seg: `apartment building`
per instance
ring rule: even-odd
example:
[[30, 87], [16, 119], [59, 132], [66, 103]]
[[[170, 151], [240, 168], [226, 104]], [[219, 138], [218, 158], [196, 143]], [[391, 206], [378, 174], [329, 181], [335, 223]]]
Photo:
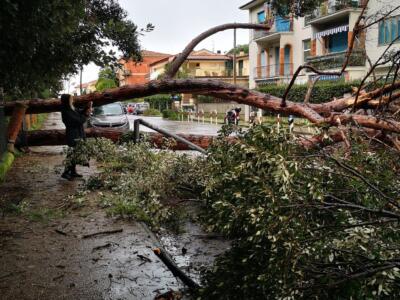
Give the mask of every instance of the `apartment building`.
[[[345, 59], [345, 54], [353, 34], [353, 28], [362, 10], [363, 0], [329, 0], [322, 3], [312, 14], [302, 18], [296, 18], [276, 16], [269, 2], [262, 0], [253, 0], [240, 7], [240, 9], [249, 11], [249, 19], [251, 23], [269, 24], [272, 28], [268, 31], [253, 30], [250, 35], [249, 53], [250, 57], [250, 77], [249, 81], [251, 89], [263, 84], [287, 83], [299, 66], [306, 63], [325, 71], [339, 71]], [[349, 61], [348, 67], [342, 77], [346, 80], [354, 80], [363, 78], [368, 71], [367, 56], [373, 64], [382, 54], [388, 45], [400, 35], [400, 8], [390, 13], [385, 20], [378, 22], [363, 32], [355, 41], [354, 49]], [[371, 0], [368, 5], [364, 20], [371, 21], [376, 15], [393, 10], [396, 6], [396, 1], [382, 0]], [[315, 73], [303, 71], [297, 79], [297, 83], [306, 83]], [[340, 78], [333, 76], [322, 76], [319, 80], [334, 80]], [[376, 69], [382, 74], [387, 71], [388, 65]], [[393, 46], [398, 48], [398, 43]]]
[[[232, 83], [236, 82], [236, 84], [245, 87], [249, 87], [249, 56], [243, 52], [238, 54], [236, 58], [236, 79], [233, 78], [233, 57], [230, 55], [222, 54], [219, 52], [215, 53], [206, 49], [202, 49], [197, 51], [193, 51], [188, 57], [182, 66], [181, 71], [190, 78], [205, 79], [214, 79], [223, 81], [228, 83]], [[166, 66], [169, 63], [176, 57], [172, 55], [163, 59], [150, 64], [150, 79], [154, 80], [160, 77], [165, 72]], [[181, 95], [183, 105], [196, 105], [196, 95], [190, 94]]]
[[144, 50], [141, 52], [142, 56], [142, 61], [136, 62], [138, 61], [128, 60], [128, 61], [121, 59], [120, 62], [122, 64], [122, 68], [118, 72], [118, 77], [121, 86], [132, 84], [143, 84], [149, 82], [150, 72], [150, 65], [155, 62], [162, 60], [171, 56], [170, 54], [161, 53], [147, 50]]

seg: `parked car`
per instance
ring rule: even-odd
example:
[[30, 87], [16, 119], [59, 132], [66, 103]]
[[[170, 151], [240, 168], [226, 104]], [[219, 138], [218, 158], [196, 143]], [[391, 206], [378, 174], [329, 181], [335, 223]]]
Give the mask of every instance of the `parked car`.
[[145, 102], [141, 102], [143, 103], [136, 103], [135, 107], [134, 114], [139, 115], [144, 113], [144, 112], [150, 108], [150, 107], [149, 103]]
[[126, 114], [125, 110], [121, 103], [114, 103], [105, 105], [97, 107], [94, 107], [93, 112], [88, 122], [88, 127], [109, 128], [116, 128], [126, 130], [130, 129], [129, 121]]

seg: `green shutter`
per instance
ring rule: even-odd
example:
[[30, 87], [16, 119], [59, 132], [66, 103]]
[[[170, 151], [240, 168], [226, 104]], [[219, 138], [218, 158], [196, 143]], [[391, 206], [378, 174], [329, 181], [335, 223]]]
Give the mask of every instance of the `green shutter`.
[[392, 18], [391, 23], [392, 27], [391, 25], [391, 37], [390, 41], [392, 42], [393, 41], [397, 38], [398, 35], [397, 30], [398, 22], [397, 18]]
[[397, 20], [397, 25], [398, 23], [397, 30], [397, 37], [400, 37], [400, 18], [398, 15]]
[[382, 22], [379, 22], [379, 32], [378, 43], [379, 45], [383, 45], [384, 43], [384, 21], [380, 21]]
[[389, 19], [384, 21], [385, 33], [384, 43], [390, 43], [390, 28], [391, 20]]

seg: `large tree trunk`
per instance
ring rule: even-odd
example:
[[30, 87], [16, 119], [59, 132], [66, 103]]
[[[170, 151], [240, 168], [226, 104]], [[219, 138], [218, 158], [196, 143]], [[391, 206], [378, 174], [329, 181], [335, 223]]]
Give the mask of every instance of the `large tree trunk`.
[[[343, 110], [354, 105], [354, 97], [341, 99], [319, 104], [307, 104], [287, 101], [286, 106], [282, 107], [280, 98], [247, 89], [222, 82], [213, 80], [188, 79], [176, 80], [166, 79], [168, 80], [152, 81], [146, 84], [131, 85], [106, 91], [103, 93], [93, 93], [76, 97], [76, 105], [86, 106], [88, 102], [93, 101], [94, 106], [102, 105], [122, 100], [143, 97], [160, 93], [195, 93], [205, 95], [209, 95], [243, 104], [245, 104], [281, 114], [290, 114], [305, 118], [318, 125], [327, 124], [334, 126], [338, 125], [338, 117], [343, 124], [355, 121], [361, 126], [369, 128], [386, 130], [392, 132], [400, 133], [400, 123], [393, 120], [385, 120], [370, 116], [365, 116], [354, 114], [335, 113], [340, 109]], [[50, 100], [31, 100], [23, 102], [28, 106], [27, 113], [39, 113], [57, 111], [61, 110], [61, 105], [60, 101], [56, 99]], [[364, 95], [360, 101], [360, 105], [365, 106], [367, 101], [374, 100], [370, 97], [379, 97], [383, 91], [386, 93], [400, 87], [400, 80], [394, 84], [386, 86], [385, 88], [376, 90]], [[5, 107], [6, 114], [10, 114], [14, 107], [14, 103], [7, 103]]]
[[7, 139], [8, 137], [8, 151], [13, 152], [14, 152], [14, 145], [17, 138], [18, 134], [21, 129], [23, 122], [24, 117], [25, 119], [25, 114], [27, 107], [27, 106], [21, 103], [16, 103], [15, 107], [14, 105], [13, 113], [8, 126]]
[[[22, 146], [49, 146], [66, 145], [66, 141], [65, 130], [40, 130], [38, 131], [31, 131], [26, 133], [26, 144]], [[114, 142], [119, 142], [124, 133], [124, 131], [113, 129], [100, 129], [90, 128], [85, 130], [86, 136], [89, 138], [106, 138], [111, 140]], [[189, 135], [178, 134], [182, 137], [204, 149], [208, 148], [215, 138], [216, 137], [211, 136]], [[165, 137], [158, 133], [147, 133], [148, 141], [158, 148], [161, 148], [165, 147]], [[192, 150], [185, 144], [178, 142], [172, 146], [171, 150]]]

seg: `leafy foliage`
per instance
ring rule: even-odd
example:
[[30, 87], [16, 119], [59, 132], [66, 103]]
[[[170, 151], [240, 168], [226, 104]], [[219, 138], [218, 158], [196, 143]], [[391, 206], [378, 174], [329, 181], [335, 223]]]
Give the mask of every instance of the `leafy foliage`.
[[[173, 101], [173, 97], [172, 95], [162, 94], [158, 94], [160, 95], [155, 95], [148, 97], [144, 98], [144, 101], [149, 103], [150, 107], [162, 111], [171, 107]], [[180, 95], [179, 97], [176, 99], [180, 99]]]
[[75, 151], [69, 158], [79, 164], [87, 162], [89, 158], [96, 159], [101, 167], [101, 173], [89, 179], [87, 183], [88, 188], [102, 192], [100, 200], [103, 206], [108, 208], [111, 214], [134, 218], [146, 222], [156, 231], [161, 224], [175, 230], [179, 230], [179, 226], [184, 219], [182, 213], [178, 208], [172, 209], [164, 204], [178, 199], [193, 198], [198, 191], [195, 176], [199, 167], [186, 155], [177, 156], [173, 153], [165, 151], [154, 152], [150, 148], [150, 144], [145, 142], [138, 145], [129, 142], [132, 138], [128, 135], [124, 137], [125, 142], [121, 145], [116, 145], [106, 139], [88, 139], [79, 143]]
[[229, 53], [227, 54], [235, 54], [233, 53], [239, 54], [240, 52], [244, 52], [245, 54], [249, 54], [249, 46], [248, 44], [245, 44], [241, 45], [237, 45], [235, 49], [233, 48], [227, 52]]
[[98, 79], [96, 85], [96, 89], [98, 92], [102, 92], [107, 89], [114, 88], [119, 86], [119, 82], [117, 78], [116, 74], [113, 68], [108, 67], [101, 70], [100, 70]]
[[168, 206], [176, 200], [199, 198], [204, 205], [201, 219], [209, 230], [222, 233], [233, 240], [232, 248], [218, 258], [214, 266], [204, 274], [203, 287], [199, 292], [199, 298], [206, 299], [394, 299], [400, 298], [400, 232], [398, 227], [400, 216], [399, 200], [400, 190], [400, 165], [397, 154], [382, 148], [374, 149], [359, 136], [351, 136], [351, 151], [333, 147], [322, 150], [304, 151], [289, 132], [281, 129], [278, 133], [274, 126], [256, 126], [245, 132], [236, 131], [236, 141], [224, 138], [233, 132], [232, 127], [223, 127], [221, 135], [208, 151], [207, 157], [192, 158], [166, 151], [151, 151], [149, 144], [132, 145], [126, 135], [124, 144], [117, 146], [106, 140], [90, 140], [78, 146], [77, 153], [85, 153], [76, 160], [85, 162], [88, 156], [97, 159], [102, 167], [102, 173], [89, 181], [87, 185], [102, 192], [101, 201], [112, 213], [144, 220], [156, 229], [162, 224], [172, 224], [177, 227], [182, 216], [180, 212]]
[[166, 109], [167, 110], [163, 110], [162, 113], [163, 118], [171, 120], [180, 120], [180, 116], [178, 112], [174, 110]]
[[144, 116], [161, 116], [161, 112], [159, 110], [150, 108], [150, 109], [145, 110], [143, 113]]
[[295, 143], [291, 135], [286, 132], [277, 133], [273, 127], [258, 126], [241, 135], [239, 141], [234, 143], [221, 139], [211, 149], [208, 156], [204, 194], [206, 205], [204, 218], [210, 230], [216, 230], [234, 239], [234, 246], [226, 254], [219, 258], [215, 266], [206, 275], [201, 298], [208, 299], [374, 299], [378, 297], [398, 298], [400, 294], [400, 255], [398, 222], [400, 218], [399, 200], [400, 188], [399, 172], [400, 168], [397, 155], [388, 151], [367, 151], [367, 147], [354, 136], [352, 152], [345, 155], [340, 151], [307, 153]]
[[272, 0], [271, 3], [277, 14], [281, 16], [287, 16], [289, 13], [297, 17], [302, 17], [306, 15], [311, 14], [315, 8], [317, 8], [320, 4], [324, 2], [323, 0]]
[[139, 32], [136, 26], [126, 18], [127, 14], [115, 0], [34, 0], [26, 1], [20, 0], [6, 1], [2, 2], [0, 9], [0, 34], [2, 38], [2, 46], [0, 50], [0, 69], [4, 71], [0, 75], [0, 85], [11, 98], [34, 94], [48, 88], [54, 90], [60, 89], [60, 80], [65, 76], [77, 72], [81, 66], [93, 62], [99, 65], [109, 65], [116, 62], [116, 57], [113, 51], [105, 52], [104, 47], [115, 46], [127, 57], [140, 57], [140, 50], [138, 39]]

